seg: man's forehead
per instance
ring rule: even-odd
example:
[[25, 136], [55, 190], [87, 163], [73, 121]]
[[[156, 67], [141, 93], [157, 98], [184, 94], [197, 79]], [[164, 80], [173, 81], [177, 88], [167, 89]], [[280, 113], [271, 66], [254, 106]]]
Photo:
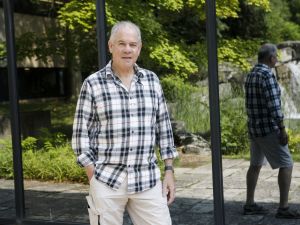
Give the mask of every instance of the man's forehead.
[[119, 41], [121, 39], [127, 39], [129, 37], [132, 39], [136, 39], [137, 42], [138, 40], [138, 35], [135, 29], [134, 29], [130, 27], [124, 27], [122, 28], [121, 28], [117, 31], [115, 35], [115, 39]]

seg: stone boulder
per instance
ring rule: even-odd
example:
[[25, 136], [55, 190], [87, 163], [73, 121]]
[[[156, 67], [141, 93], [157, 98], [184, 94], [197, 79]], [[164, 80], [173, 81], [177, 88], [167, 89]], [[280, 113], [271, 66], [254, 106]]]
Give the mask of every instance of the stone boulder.
[[180, 149], [182, 153], [187, 154], [209, 155], [210, 155], [211, 151], [209, 142], [204, 139], [201, 135], [197, 134], [193, 134], [186, 131], [184, 122], [182, 121], [172, 121], [172, 125], [174, 137], [175, 145]]

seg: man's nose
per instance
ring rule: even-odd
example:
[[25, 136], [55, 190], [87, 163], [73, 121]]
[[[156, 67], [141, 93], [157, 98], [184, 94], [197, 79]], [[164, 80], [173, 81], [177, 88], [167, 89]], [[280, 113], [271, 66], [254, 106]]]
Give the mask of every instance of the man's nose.
[[128, 44], [126, 44], [124, 50], [126, 52], [131, 52], [132, 50], [131, 46]]

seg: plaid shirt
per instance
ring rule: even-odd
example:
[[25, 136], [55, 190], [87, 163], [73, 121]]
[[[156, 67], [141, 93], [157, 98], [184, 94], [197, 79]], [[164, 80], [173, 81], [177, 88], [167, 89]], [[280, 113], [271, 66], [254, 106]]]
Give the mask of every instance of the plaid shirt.
[[91, 75], [84, 81], [77, 104], [73, 128], [72, 147], [77, 155], [77, 162], [82, 166], [86, 166], [91, 164], [95, 164], [95, 178], [105, 183], [113, 189], [118, 189], [127, 175], [128, 183], [128, 193], [135, 193], [149, 189], [155, 186], [160, 177], [160, 172], [154, 146], [157, 144], [160, 150], [161, 159], [175, 158], [177, 154], [174, 144], [172, 130], [166, 104], [158, 77], [153, 72], [140, 68], [135, 64], [135, 74], [132, 81], [130, 91], [123, 85], [120, 79], [113, 74], [110, 61], [105, 68]]
[[278, 125], [283, 119], [283, 115], [281, 109], [281, 98], [280, 100], [281, 92], [279, 86], [275, 77], [273, 73], [270, 68], [266, 65], [262, 64], [257, 64], [247, 76], [245, 84], [246, 100], [246, 106], [248, 118], [248, 128], [250, 137], [254, 137], [265, 136], [270, 133], [279, 129]]

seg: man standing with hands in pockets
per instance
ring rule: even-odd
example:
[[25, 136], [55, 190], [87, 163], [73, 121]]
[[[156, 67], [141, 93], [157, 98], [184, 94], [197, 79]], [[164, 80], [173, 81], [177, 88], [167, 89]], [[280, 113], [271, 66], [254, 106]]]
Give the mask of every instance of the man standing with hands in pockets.
[[[89, 205], [90, 220], [91, 224], [112, 225], [121, 225], [123, 221], [123, 215], [126, 208], [135, 225], [172, 225], [168, 205], [175, 200], [175, 185], [172, 162], [178, 154], [175, 150], [171, 125], [163, 92], [157, 75], [151, 71], [139, 67], [136, 63], [142, 47], [141, 35], [139, 27], [128, 21], [121, 21], [113, 26], [108, 44], [112, 59], [104, 68], [86, 78], [82, 86], [80, 95], [77, 104], [73, 128], [72, 146], [77, 156], [77, 161], [86, 171], [90, 184], [90, 194], [87, 198]], [[160, 155], [165, 165], [165, 175], [163, 181], [160, 180], [160, 170], [158, 166], [155, 149], [158, 145]]]

